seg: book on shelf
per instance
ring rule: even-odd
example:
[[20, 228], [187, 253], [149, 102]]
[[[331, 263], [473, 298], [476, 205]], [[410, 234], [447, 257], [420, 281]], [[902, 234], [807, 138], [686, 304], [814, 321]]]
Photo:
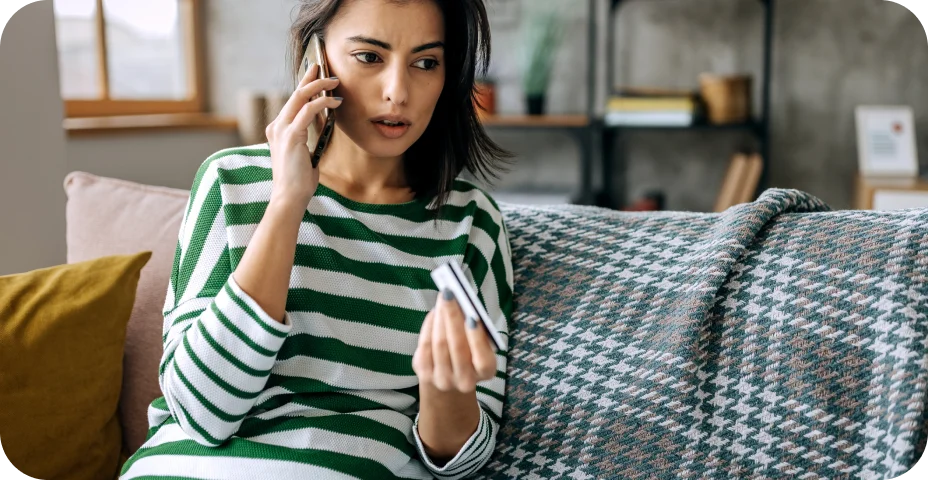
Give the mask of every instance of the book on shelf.
[[757, 188], [763, 167], [763, 160], [758, 153], [750, 154], [736, 153], [730, 162], [719, 191], [714, 209], [715, 212], [722, 212], [735, 205], [753, 201], [754, 194]]
[[687, 97], [635, 97], [611, 96], [607, 102], [606, 111], [648, 112], [659, 111], [678, 111], [695, 112], [697, 107], [695, 99]]
[[763, 161], [760, 154], [754, 153], [748, 157], [748, 167], [739, 192], [739, 197], [736, 199], [741, 203], [747, 203], [753, 201], [754, 197], [763, 169]]
[[605, 125], [614, 126], [646, 126], [669, 127], [688, 127], [698, 122], [701, 110], [697, 93], [690, 91], [632, 87], [619, 88], [607, 99], [604, 118]]
[[604, 116], [604, 124], [611, 126], [650, 126], [673, 127], [683, 127], [692, 125], [694, 122], [694, 115], [692, 112], [682, 111], [641, 111], [637, 112], [629, 111], [607, 111]]

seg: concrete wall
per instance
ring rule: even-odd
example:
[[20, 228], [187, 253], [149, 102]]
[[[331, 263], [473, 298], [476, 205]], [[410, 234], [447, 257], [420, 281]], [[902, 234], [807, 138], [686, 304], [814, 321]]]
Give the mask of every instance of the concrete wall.
[[0, 91], [0, 201], [0, 275], [22, 272], [64, 263], [66, 258], [65, 235], [65, 197], [62, 186], [66, 171], [65, 138], [62, 128], [63, 106], [59, 93], [58, 72], [52, 8], [52, 1], [33, 3], [18, 11], [6, 26], [0, 39], [0, 70], [3, 79]]
[[[881, 0], [778, 0], [775, 21], [772, 102], [771, 186], [803, 189], [818, 196], [836, 208], [851, 208], [853, 178], [858, 166], [853, 108], [860, 104], [910, 105], [914, 108], [922, 167], [928, 166], [928, 104], [922, 101], [928, 93], [928, 42], [924, 28], [913, 14], [898, 4]], [[749, 72], [759, 78], [761, 71], [761, 49], [762, 9], [759, 2], [722, 0], [669, 0], [658, 2], [627, 2], [617, 22], [617, 80], [625, 84], [692, 87], [700, 71]], [[628, 150], [632, 159], [629, 171], [633, 194], [651, 186], [666, 186], [671, 209], [709, 209], [731, 149], [750, 139], [727, 133], [670, 135], [642, 133], [629, 140]], [[759, 89], [755, 104], [759, 108]]]
[[[783, 2], [782, 16], [791, 20], [777, 27], [778, 40], [774, 86], [773, 130], [775, 143], [772, 153], [774, 164], [773, 183], [811, 191], [834, 205], [849, 208], [852, 204], [852, 193], [849, 187], [857, 168], [856, 133], [853, 112], [858, 104], [910, 105], [914, 108], [918, 147], [922, 172], [928, 167], [928, 65], [928, 42], [924, 28], [913, 14], [898, 4], [880, 0], [826, 1], [818, 0], [811, 6], [801, 1]], [[824, 25], [818, 18], [828, 19]]]

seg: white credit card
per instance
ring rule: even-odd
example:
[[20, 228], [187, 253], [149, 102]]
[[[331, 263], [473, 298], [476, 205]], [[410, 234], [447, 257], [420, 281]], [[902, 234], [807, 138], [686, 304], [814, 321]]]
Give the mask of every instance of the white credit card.
[[483, 325], [490, 338], [500, 352], [505, 350], [502, 338], [489, 316], [470, 281], [466, 276], [456, 261], [451, 261], [440, 266], [431, 272], [431, 276], [440, 292], [447, 288], [453, 292], [466, 318], [473, 318]]

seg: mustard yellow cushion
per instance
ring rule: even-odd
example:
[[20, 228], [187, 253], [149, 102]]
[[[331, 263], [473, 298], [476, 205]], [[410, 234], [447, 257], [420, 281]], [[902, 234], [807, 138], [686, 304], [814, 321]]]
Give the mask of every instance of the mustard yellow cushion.
[[122, 443], [121, 428], [117, 414], [122, 380], [124, 342], [141, 270], [152, 256], [150, 250], [135, 254], [108, 256], [77, 263], [61, 265], [14, 275], [0, 276], [0, 434], [4, 452], [14, 466], [29, 476], [42, 479], [108, 479], [116, 477]]

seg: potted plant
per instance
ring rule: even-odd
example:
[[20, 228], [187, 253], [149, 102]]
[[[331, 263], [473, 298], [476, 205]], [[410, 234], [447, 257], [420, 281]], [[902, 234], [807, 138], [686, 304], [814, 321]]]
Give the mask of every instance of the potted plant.
[[523, 68], [523, 87], [529, 114], [538, 115], [543, 114], [545, 110], [545, 99], [551, 76], [551, 71], [557, 49], [563, 36], [563, 32], [559, 14], [551, 10], [534, 12], [527, 20], [525, 31], [525, 50]]

